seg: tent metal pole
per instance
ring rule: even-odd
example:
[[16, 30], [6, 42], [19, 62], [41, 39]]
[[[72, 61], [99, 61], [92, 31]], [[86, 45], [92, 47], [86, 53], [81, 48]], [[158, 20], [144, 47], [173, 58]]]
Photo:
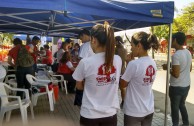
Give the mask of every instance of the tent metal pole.
[[61, 24], [54, 26], [56, 27], [67, 26], [72, 25], [83, 24], [92, 23], [97, 24], [95, 23], [101, 22], [107, 20], [105, 21], [109, 20], [107, 21], [116, 20], [114, 19], [104, 19], [102, 20], [97, 20], [87, 21], [81, 22], [71, 23]]
[[43, 23], [42, 23], [28, 19], [27, 19], [20, 17], [8, 15], [6, 16], [9, 17], [21, 20], [30, 22], [41, 25], [46, 26], [48, 25]]
[[[32, 22], [26, 22], [14, 23], [15, 22], [12, 23], [0, 24], [0, 26], [11, 25], [17, 25], [20, 24], [18, 25], [23, 24], [30, 24]], [[46, 23], [48, 21], [38, 21], [36, 22], [44, 23], [45, 22]], [[6, 20], [2, 20], [0, 21], [7, 22]]]
[[36, 12], [27, 12], [17, 13], [5, 14], [1, 13], [0, 16], [0, 17], [3, 16], [13, 16], [24, 15], [35, 14], [39, 14], [46, 13], [44, 14], [51, 12], [49, 11], [40, 11]]
[[[37, 28], [29, 26], [23, 24], [15, 23], [16, 26], [17, 25], [22, 26], [34, 29], [42, 31], [44, 31], [44, 29]], [[15, 22], [12, 22], [4, 20], [0, 20], [1, 21], [8, 23], [13, 23]]]
[[167, 120], [168, 106], [168, 98], [169, 86], [169, 82], [170, 68], [171, 53], [172, 36], [172, 24], [170, 24], [169, 27], [169, 36], [168, 51], [167, 63], [167, 67], [166, 82], [166, 88], [165, 103], [165, 115], [164, 122], [164, 126], [167, 126]]

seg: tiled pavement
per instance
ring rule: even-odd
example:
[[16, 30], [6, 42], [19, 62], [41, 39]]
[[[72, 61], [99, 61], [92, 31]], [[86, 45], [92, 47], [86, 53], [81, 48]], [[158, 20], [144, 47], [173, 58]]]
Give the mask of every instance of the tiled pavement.
[[[28, 112], [29, 117], [28, 117], [30, 125], [31, 126], [73, 126], [77, 126], [79, 122], [79, 109], [78, 107], [73, 105], [74, 95], [75, 94], [70, 94], [66, 95], [65, 92], [60, 91], [59, 94], [59, 98], [55, 105], [55, 109], [54, 112], [51, 112], [50, 113], [48, 100], [46, 96], [43, 96], [38, 99], [38, 104], [34, 108], [35, 119], [33, 121], [30, 117], [30, 112]], [[20, 126], [21, 124], [21, 117], [19, 111], [13, 111], [11, 119], [12, 120], [8, 123], [4, 123], [5, 126], [13, 126]], [[164, 116], [164, 114], [160, 113], [155, 113], [154, 116], [152, 124], [152, 126], [163, 126], [164, 120], [163, 122]], [[118, 114], [118, 126], [123, 126], [123, 114], [122, 110], [119, 110], [117, 116]], [[168, 120], [168, 126], [171, 126], [170, 120]]]

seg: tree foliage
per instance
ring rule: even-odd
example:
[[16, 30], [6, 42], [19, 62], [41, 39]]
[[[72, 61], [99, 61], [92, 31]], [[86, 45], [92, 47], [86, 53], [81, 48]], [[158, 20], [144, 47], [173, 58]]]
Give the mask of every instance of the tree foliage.
[[153, 31], [153, 32], [159, 39], [160, 41], [162, 38], [167, 39], [168, 39], [169, 33], [169, 26], [167, 25], [162, 25], [158, 26], [154, 26]]
[[[174, 33], [179, 31], [190, 34], [194, 34], [194, 2], [193, 2], [186, 7], [182, 9], [182, 13], [175, 18], [173, 22], [172, 32]], [[160, 39], [164, 38], [168, 40], [169, 30], [169, 29], [168, 25], [162, 25], [158, 26], [154, 26], [153, 31], [154, 34]]]
[[11, 44], [11, 42], [13, 38], [14, 35], [9, 33], [0, 33], [0, 43], [5, 43], [3, 44], [7, 43], [5, 44]]
[[187, 33], [194, 28], [194, 21], [193, 23], [194, 17], [194, 2], [188, 5], [188, 6], [182, 9], [182, 13], [179, 15], [178, 16], [178, 17], [174, 19], [173, 26], [173, 32], [181, 31], [185, 33]]

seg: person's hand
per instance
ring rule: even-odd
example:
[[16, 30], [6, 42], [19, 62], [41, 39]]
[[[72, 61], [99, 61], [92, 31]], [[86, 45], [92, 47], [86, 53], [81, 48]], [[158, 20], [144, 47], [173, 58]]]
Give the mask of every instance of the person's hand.
[[127, 63], [135, 59], [134, 58], [134, 57], [132, 53], [131, 53], [127, 55], [126, 60]]
[[163, 64], [163, 66], [162, 64], [163, 70], [167, 70], [167, 64]]

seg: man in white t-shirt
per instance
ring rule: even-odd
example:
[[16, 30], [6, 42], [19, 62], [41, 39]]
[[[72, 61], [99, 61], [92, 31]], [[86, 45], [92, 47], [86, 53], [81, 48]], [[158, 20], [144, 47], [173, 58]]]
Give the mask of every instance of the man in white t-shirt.
[[79, 35], [79, 38], [82, 42], [83, 43], [80, 48], [79, 54], [79, 58], [81, 59], [89, 57], [93, 55], [94, 53], [91, 47], [90, 42], [90, 32], [87, 30], [85, 29], [81, 31]]
[[[80, 48], [79, 52], [78, 57], [80, 60], [84, 58], [87, 58], [93, 55], [94, 55], [94, 53], [91, 47], [90, 40], [90, 32], [88, 30], [84, 29], [80, 32], [79, 37], [79, 38], [82, 42], [83, 43]], [[80, 90], [76, 89], [76, 92], [74, 104], [75, 105], [81, 106], [82, 102], [83, 92], [83, 90]]]
[[[171, 113], [173, 126], [178, 126], [179, 124], [179, 110], [180, 110], [182, 118], [183, 124], [185, 126], [189, 126], [189, 122], [187, 110], [185, 105], [185, 101], [187, 97], [190, 87], [191, 80], [190, 77], [190, 72], [192, 69], [192, 59], [191, 54], [189, 51], [189, 50], [183, 48], [184, 43], [186, 39], [186, 38], [185, 34], [181, 32], [178, 32], [174, 34], [172, 40], [172, 48], [175, 48], [176, 50], [175, 54], [172, 57], [172, 67], [170, 73], [171, 75], [170, 80], [169, 95], [171, 103]], [[166, 64], [163, 64], [163, 69], [166, 70]]]

